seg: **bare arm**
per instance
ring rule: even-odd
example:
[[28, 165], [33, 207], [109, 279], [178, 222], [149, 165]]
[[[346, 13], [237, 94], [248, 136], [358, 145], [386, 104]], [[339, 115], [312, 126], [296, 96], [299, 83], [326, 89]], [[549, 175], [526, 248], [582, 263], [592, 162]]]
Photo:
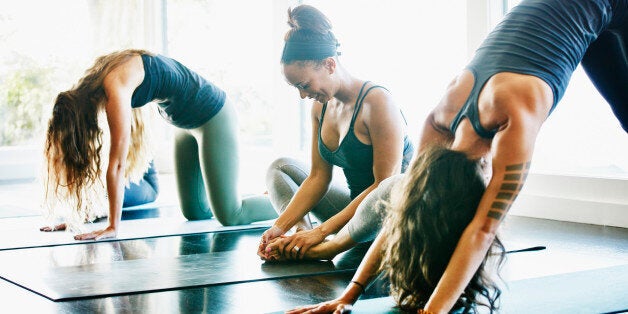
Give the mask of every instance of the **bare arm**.
[[126, 163], [129, 148], [131, 131], [131, 99], [133, 91], [143, 81], [144, 71], [137, 71], [137, 65], [131, 61], [121, 65], [106, 76], [103, 82], [103, 86], [107, 98], [106, 109], [107, 120], [110, 131], [110, 139], [111, 145], [106, 176], [106, 184], [109, 206], [109, 225], [105, 229], [75, 236], [77, 240], [99, 239], [111, 237], [115, 237], [119, 228], [124, 194]]
[[373, 166], [374, 182], [358, 195], [350, 204], [337, 214], [321, 224], [320, 228], [321, 232], [324, 236], [337, 232], [353, 217], [358, 206], [369, 193], [378, 187], [382, 181], [391, 176], [400, 173], [403, 156], [405, 129], [405, 125], [399, 110], [387, 92], [378, 90], [378, 93], [369, 94], [364, 103], [360, 115], [361, 119], [356, 120], [355, 130], [362, 129], [357, 126], [358, 123], [362, 123], [373, 148]]
[[436, 111], [432, 111], [427, 117], [423, 125], [421, 132], [417, 149], [417, 154], [424, 150], [429, 145], [434, 145], [434, 144], [447, 147], [453, 140], [453, 134], [449, 130], [446, 125], [443, 124], [443, 122], [437, 121], [437, 116], [439, 115]]
[[451, 259], [443, 275], [426, 305], [425, 309], [434, 313], [447, 313], [453, 306], [468, 284], [484, 258], [493, 241], [498, 228], [525, 181], [534, 147], [534, 143], [543, 119], [528, 112], [521, 112], [515, 115], [510, 115], [509, 121], [502, 127], [493, 140], [492, 146], [493, 162], [493, 175], [476, 211], [474, 218], [464, 231]]
[[332, 166], [323, 160], [318, 151], [318, 146], [317, 135], [319, 131], [319, 126], [318, 113], [320, 112], [321, 104], [317, 103], [312, 106], [311, 115], [312, 130], [311, 153], [311, 169], [310, 173], [299, 188], [287, 206], [285, 210], [276, 221], [274, 225], [285, 232], [295, 225], [299, 221], [319, 202], [327, 191], [332, 178]]
[[315, 305], [311, 305], [298, 308], [285, 312], [290, 314], [303, 313], [333, 313], [341, 312], [347, 305], [354, 304], [363, 292], [363, 290], [377, 275], [382, 258], [382, 250], [386, 241], [385, 232], [380, 232], [370, 247], [359, 266], [350, 283], [343, 292], [341, 296], [331, 301], [325, 302]]

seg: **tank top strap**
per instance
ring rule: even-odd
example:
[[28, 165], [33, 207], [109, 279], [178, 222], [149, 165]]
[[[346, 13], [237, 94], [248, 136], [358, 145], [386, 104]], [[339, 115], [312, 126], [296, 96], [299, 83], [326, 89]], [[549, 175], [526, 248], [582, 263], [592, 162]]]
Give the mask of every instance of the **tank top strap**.
[[360, 109], [365, 98], [371, 90], [376, 88], [380, 88], [384, 89], [388, 91], [389, 90], [384, 87], [379, 85], [375, 85], [370, 87], [364, 91], [365, 86], [371, 81], [366, 81], [363, 85], [357, 98], [354, 111], [350, 125], [350, 129], [353, 129], [354, 124]]
[[324, 115], [326, 111], [327, 103], [326, 101], [323, 105], [321, 112], [321, 115], [319, 123], [319, 132], [320, 134], [320, 130], [322, 126]]

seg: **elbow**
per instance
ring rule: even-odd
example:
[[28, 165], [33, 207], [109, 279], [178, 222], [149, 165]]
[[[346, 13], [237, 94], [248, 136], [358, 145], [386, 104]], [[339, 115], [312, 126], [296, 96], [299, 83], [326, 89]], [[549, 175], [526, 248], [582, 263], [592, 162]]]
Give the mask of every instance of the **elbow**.
[[470, 225], [471, 229], [473, 241], [483, 247], [487, 248], [491, 246], [497, 236], [499, 224], [497, 224], [489, 220], [486, 220], [479, 223]]
[[125, 170], [126, 166], [126, 160], [117, 158], [115, 159], [111, 159], [109, 162], [108, 169], [108, 173], [115, 176], [124, 175]]

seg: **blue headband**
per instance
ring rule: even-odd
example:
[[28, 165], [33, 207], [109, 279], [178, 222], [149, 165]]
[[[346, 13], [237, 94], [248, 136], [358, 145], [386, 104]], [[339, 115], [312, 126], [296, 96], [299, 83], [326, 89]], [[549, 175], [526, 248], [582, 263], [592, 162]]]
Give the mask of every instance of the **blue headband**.
[[288, 63], [294, 61], [322, 60], [328, 57], [336, 56], [338, 55], [337, 51], [338, 43], [324, 43], [307, 41], [289, 41], [291, 40], [285, 42], [281, 60], [284, 63]]

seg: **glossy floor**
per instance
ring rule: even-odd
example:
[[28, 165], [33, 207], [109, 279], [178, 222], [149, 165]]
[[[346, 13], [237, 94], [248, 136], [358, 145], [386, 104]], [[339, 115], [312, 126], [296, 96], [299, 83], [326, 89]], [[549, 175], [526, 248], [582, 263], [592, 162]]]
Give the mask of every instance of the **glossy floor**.
[[[57, 270], [79, 270], [91, 267], [110, 268], [109, 272], [101, 270], [99, 277], [83, 279], [84, 289], [93, 294], [115, 294], [110, 296], [84, 297], [57, 302], [0, 278], [0, 303], [3, 311], [30, 313], [118, 313], [122, 312], [163, 313], [207, 312], [212, 313], [262, 313], [282, 311], [297, 306], [331, 299], [339, 295], [349, 281], [364, 251], [363, 247], [336, 258], [333, 262], [286, 266], [263, 264], [254, 253], [262, 229], [227, 232], [166, 236], [98, 243], [87, 243], [24, 249], [8, 249], [0, 251], [0, 271], [11, 270], [31, 279], [31, 288], [37, 291], [37, 284], [45, 283], [55, 291], [71, 291], [79, 286], [79, 281], [62, 276], [51, 276]], [[570, 274], [594, 274], [588, 277], [595, 281], [595, 272], [628, 265], [628, 229], [570, 223], [511, 216], [504, 224], [502, 235], [508, 250], [536, 246], [545, 246], [546, 250], [510, 254], [502, 271], [503, 279], [516, 287], [528, 282], [532, 285], [539, 285], [536, 280]], [[25, 237], [39, 236], [36, 223], [31, 222], [39, 214], [32, 209], [30, 193], [23, 187], [15, 186], [0, 190], [0, 209], [5, 209], [0, 215], [0, 226], [6, 230], [32, 230], [24, 233], [10, 232], [4, 234], [2, 241], [19, 242]], [[141, 210], [124, 213], [125, 222], [181, 218], [174, 198], [164, 194], [159, 201], [166, 206], [155, 210]], [[386, 295], [385, 286], [380, 282], [370, 287], [364, 298], [382, 297]], [[201, 259], [196, 270], [178, 269], [175, 261], [192, 261], [195, 257]], [[194, 281], [209, 273], [218, 280], [213, 283]], [[543, 300], [529, 300], [529, 308], [541, 308]], [[158, 287], [148, 280], [148, 276], [169, 285]], [[121, 286], [129, 287], [124, 291], [110, 292]], [[133, 272], [134, 263], [140, 265], [139, 272]], [[253, 281], [242, 280], [235, 275], [241, 275]], [[590, 287], [604, 287], [598, 281]], [[567, 304], [573, 300], [559, 300]], [[150, 269], [159, 270], [151, 275]], [[218, 258], [220, 263], [211, 263]]]

